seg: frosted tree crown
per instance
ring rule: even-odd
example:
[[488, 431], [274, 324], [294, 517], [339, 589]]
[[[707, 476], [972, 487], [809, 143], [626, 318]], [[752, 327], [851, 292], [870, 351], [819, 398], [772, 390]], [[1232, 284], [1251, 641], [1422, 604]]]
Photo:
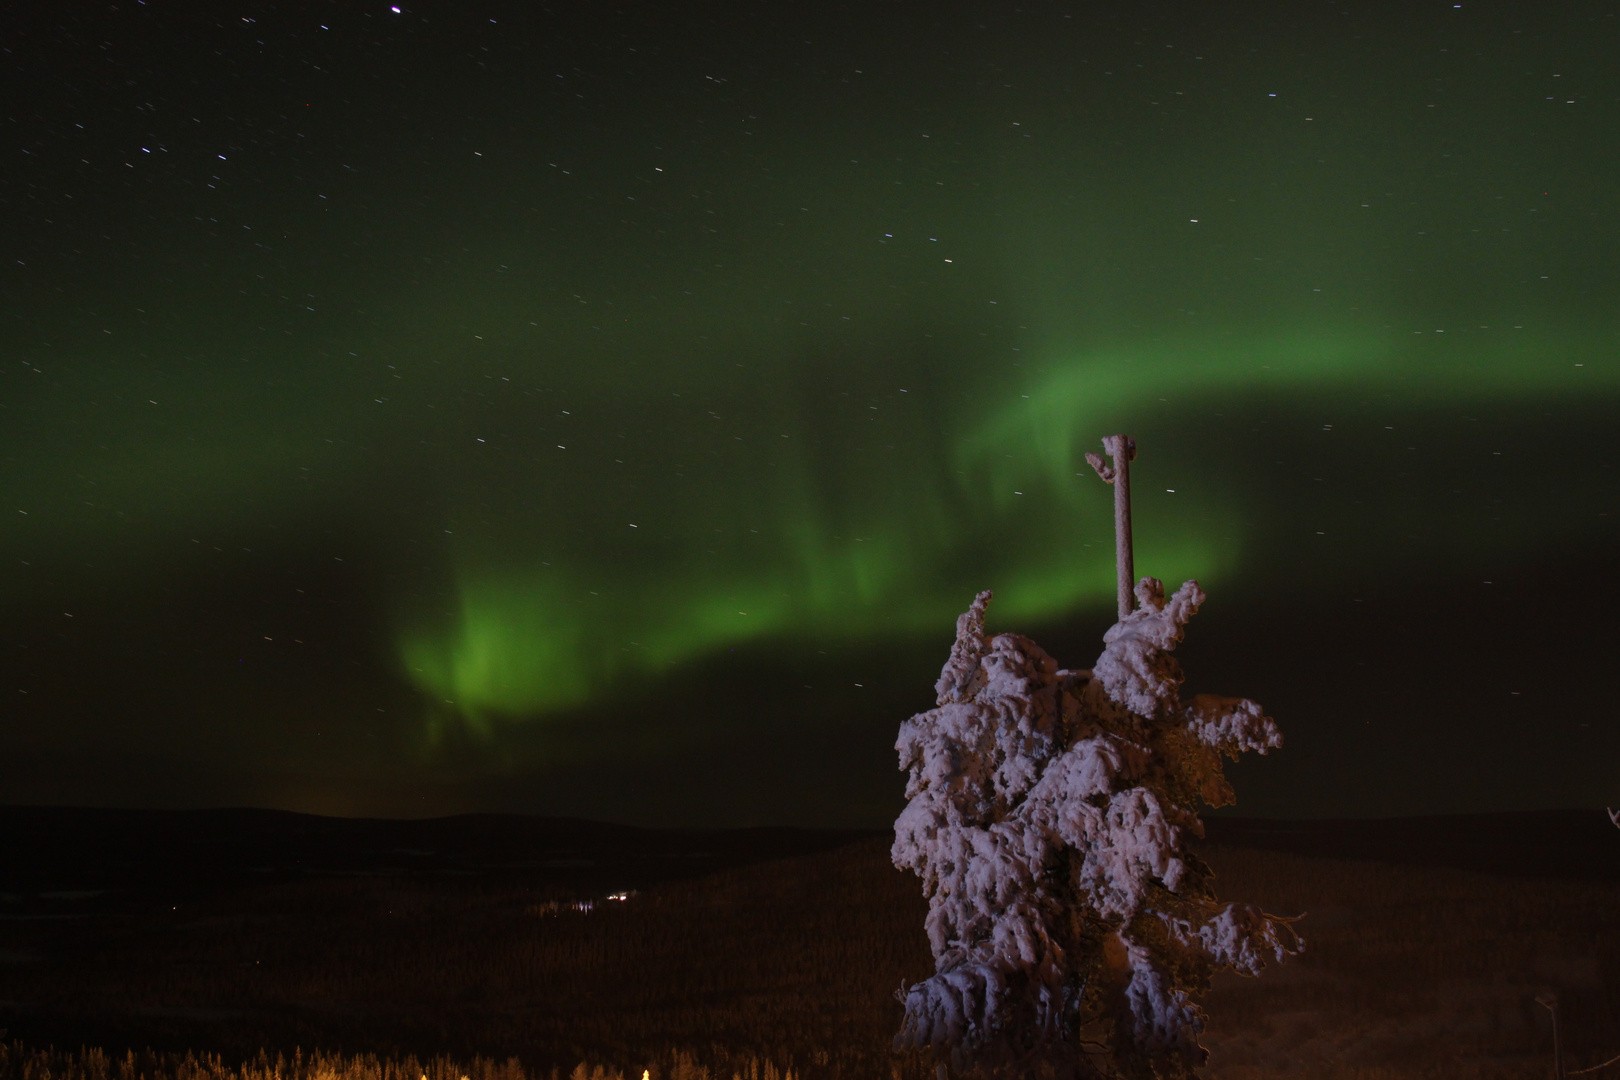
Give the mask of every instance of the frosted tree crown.
[[[1146, 577], [1135, 588], [1139, 608], [1107, 630], [1104, 651], [1091, 671], [1062, 670], [1034, 641], [1017, 634], [985, 635], [986, 591], [958, 619], [956, 640], [936, 686], [937, 707], [903, 722], [897, 744], [909, 802], [896, 822], [892, 861], [920, 876], [931, 907], [925, 926], [936, 964], [935, 975], [899, 992], [906, 1011], [896, 1047], [930, 1047], [962, 1066], [1050, 1061], [1082, 1076], [1187, 1077], [1204, 1059], [1200, 998], [1216, 968], [1251, 974], [1301, 947], [1286, 923], [1249, 905], [1216, 903], [1209, 884], [1212, 875], [1184, 845], [1203, 831], [1194, 807], [1232, 802], [1221, 759], [1282, 745], [1276, 726], [1253, 701], [1207, 695], [1181, 700], [1182, 673], [1171, 652], [1206, 596], [1189, 580], [1167, 600], [1160, 582]], [[1082, 1038], [1107, 1044], [1106, 1055], [1082, 1050]]]

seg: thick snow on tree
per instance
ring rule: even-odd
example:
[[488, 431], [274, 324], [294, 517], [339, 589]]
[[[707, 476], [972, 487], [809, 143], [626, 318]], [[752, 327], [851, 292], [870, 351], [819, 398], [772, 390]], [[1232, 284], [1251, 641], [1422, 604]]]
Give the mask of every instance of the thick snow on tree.
[[1171, 653], [1205, 594], [1190, 580], [1167, 600], [1160, 582], [1146, 577], [1134, 589], [1139, 606], [1104, 634], [1105, 649], [1092, 671], [1062, 670], [1034, 641], [1015, 633], [986, 636], [983, 617], [992, 593], [982, 592], [958, 621], [956, 643], [936, 685], [938, 707], [904, 722], [897, 744], [910, 801], [896, 822], [893, 862], [920, 875], [930, 906], [926, 929], [937, 967], [935, 975], [899, 992], [906, 1011], [896, 1048], [927, 1046], [962, 1069], [1045, 1069], [1080, 1077], [1188, 1077], [1204, 1060], [1200, 998], [1218, 968], [1253, 974], [1301, 948], [1287, 923], [1252, 906], [1215, 901], [1210, 872], [1186, 847], [1203, 830], [1195, 808], [1233, 802], [1221, 759], [1281, 745], [1276, 726], [1253, 701], [1204, 695], [1182, 701], [1180, 667]]

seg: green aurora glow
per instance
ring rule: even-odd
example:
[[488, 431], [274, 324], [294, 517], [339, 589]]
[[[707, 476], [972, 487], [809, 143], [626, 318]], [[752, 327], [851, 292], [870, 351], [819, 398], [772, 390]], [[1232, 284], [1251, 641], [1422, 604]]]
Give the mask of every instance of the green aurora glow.
[[[1082, 460], [1095, 434], [1148, 411], [1149, 401], [1351, 390], [1376, 397], [1395, 391], [1407, 407], [1490, 402], [1519, 395], [1613, 394], [1620, 367], [1566, 344], [1515, 348], [1512, 326], [1492, 336], [1479, 326], [1473, 339], [1451, 351], [1299, 337], [1200, 356], [1193, 342], [1145, 347], [1136, 354], [1050, 362], [1013, 402], [946, 433], [946, 469], [916, 461], [857, 485], [839, 485], [829, 506], [792, 455], [744, 471], [728, 466], [725, 492], [713, 500], [634, 522], [621, 558], [604, 560], [579, 551], [502, 567], [499, 559], [473, 553], [458, 560], [455, 617], [401, 633], [405, 669], [426, 692], [478, 722], [492, 714], [523, 716], [583, 704], [610, 687], [659, 674], [666, 666], [748, 640], [777, 635], [809, 640], [926, 634], [951, 623], [968, 582], [952, 569], [969, 566], [998, 589], [998, 615], [1012, 623], [1036, 623], [1112, 598], [1111, 501]], [[1145, 516], [1138, 561], [1168, 579], [1216, 582], [1242, 564], [1243, 527], [1219, 509], [1240, 495], [1187, 460], [1171, 460], [1146, 473], [1196, 475], [1171, 512], [1155, 503]], [[649, 559], [634, 547], [661, 527], [689, 538]], [[873, 441], [916, 437], [903, 418], [888, 428], [875, 416]]]
[[[1070, 8], [997, 14], [937, 7], [792, 25], [760, 8], [717, 41], [649, 8], [642, 22], [511, 9], [343, 17], [283, 4], [251, 30], [169, 20], [167, 45], [130, 46], [121, 68], [137, 86], [76, 106], [41, 83], [6, 194], [15, 259], [0, 272], [8, 309], [0, 401], [11, 500], [0, 537], [12, 610], [62, 610], [72, 597], [152, 597], [245, 572], [260, 551], [294, 552], [276, 580], [301, 587], [312, 566], [365, 566], [369, 642], [389, 680], [412, 687], [429, 728], [453, 718], [492, 741], [618, 701], [655, 701], [668, 674], [748, 644], [802, 651], [940, 640], [976, 590], [994, 587], [1000, 624], [1040, 627], [1109, 608], [1113, 585], [1109, 493], [1082, 461], [1105, 433], [1139, 437], [1138, 568], [1171, 581], [1197, 576], [1217, 598], [1269, 574], [1295, 588], [1442, 556], [1466, 566], [1589, 538], [1612, 439], [1588, 419], [1620, 394], [1613, 133], [1620, 121], [1610, 22], [1566, 11], [1530, 40], [1519, 12], [1410, 8], [1399, 33], [1373, 13], [1307, 12], [1258, 28], [1211, 13], [1124, 21]], [[1537, 409], [1602, 451], [1529, 495], [1523, 430], [1511, 418]], [[1464, 414], [1483, 417], [1475, 443], [1429, 437]], [[174, 73], [194, 67], [232, 92], [217, 101]], [[1233, 459], [1267, 434], [1277, 454]]]

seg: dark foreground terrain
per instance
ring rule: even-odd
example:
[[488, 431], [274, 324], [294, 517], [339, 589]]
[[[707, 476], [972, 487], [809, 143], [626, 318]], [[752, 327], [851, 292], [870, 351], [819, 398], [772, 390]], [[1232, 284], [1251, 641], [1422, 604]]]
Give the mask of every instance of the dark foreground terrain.
[[[917, 882], [888, 866], [886, 836], [789, 830], [670, 832], [547, 819], [475, 817], [416, 822], [355, 822], [258, 811], [178, 813], [0, 809], [0, 1025], [23, 1044], [0, 1055], [0, 1077], [219, 1076], [262, 1052], [382, 1055], [365, 1068], [333, 1058], [281, 1069], [282, 1077], [414, 1078], [422, 1058], [421, 1075], [510, 1077], [590, 1066], [596, 1079], [744, 1075], [924, 1077], [926, 1064], [887, 1051], [899, 1015], [893, 989], [930, 971]], [[1535, 995], [1558, 992], [1567, 1063], [1574, 1070], [1620, 1054], [1620, 833], [1595, 811], [1371, 822], [1212, 821], [1206, 852], [1227, 898], [1257, 900], [1278, 914], [1301, 914], [1307, 953], [1257, 979], [1223, 979], [1210, 999], [1211, 1077], [1547, 1077], [1551, 1068], [1551, 1018]], [[221, 1055], [201, 1072], [153, 1057], [115, 1067], [126, 1050]], [[29, 1057], [48, 1045], [105, 1047], [110, 1059]]]

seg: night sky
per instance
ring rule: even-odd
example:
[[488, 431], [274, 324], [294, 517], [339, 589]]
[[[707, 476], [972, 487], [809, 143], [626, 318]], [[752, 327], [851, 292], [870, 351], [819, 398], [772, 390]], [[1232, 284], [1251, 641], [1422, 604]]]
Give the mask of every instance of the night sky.
[[1028, 632], [1067, 666], [1089, 667], [1113, 615], [1112, 493], [1082, 461], [1107, 433], [1135, 435], [1137, 571], [1210, 592], [1182, 650], [1190, 688], [1257, 698], [1283, 727], [1285, 749], [1233, 769], [1243, 814], [1334, 817], [1591, 805], [1620, 802], [1615, 683], [1620, 362], [1620, 7], [1606, 3], [1188, 5], [1027, 3], [235, 3], [114, 2], [14, 5], [0, 34], [0, 478], [0, 802], [260, 807], [396, 817], [507, 809], [661, 824], [887, 824], [902, 800], [892, 743], [900, 720], [928, 706], [961, 609], [992, 587], [991, 629]]

